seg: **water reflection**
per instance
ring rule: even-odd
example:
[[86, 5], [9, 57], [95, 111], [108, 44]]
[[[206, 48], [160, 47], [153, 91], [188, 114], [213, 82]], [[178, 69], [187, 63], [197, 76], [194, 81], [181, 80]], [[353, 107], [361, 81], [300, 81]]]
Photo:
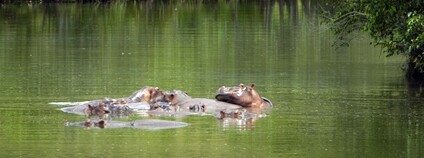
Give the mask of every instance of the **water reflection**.
[[164, 120], [147, 119], [141, 120], [137, 120], [130, 122], [117, 121], [101, 120], [94, 120], [88, 119], [83, 122], [67, 122], [66, 121], [65, 126], [70, 127], [83, 127], [88, 129], [95, 128], [102, 128], [100, 129], [107, 128], [133, 128], [151, 130], [159, 130], [175, 128], [180, 128], [185, 127], [190, 125], [190, 124], [183, 122]]

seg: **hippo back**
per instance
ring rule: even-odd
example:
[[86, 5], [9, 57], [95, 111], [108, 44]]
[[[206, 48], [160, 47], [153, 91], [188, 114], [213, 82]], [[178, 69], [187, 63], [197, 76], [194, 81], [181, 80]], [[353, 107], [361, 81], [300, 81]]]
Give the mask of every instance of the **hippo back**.
[[263, 107], [263, 106], [267, 107], [271, 106], [272, 108], [272, 104], [270, 100], [262, 97], [259, 94], [254, 88], [255, 85], [253, 84], [252, 83], [250, 87], [245, 87], [243, 83], [238, 86], [230, 87], [226, 87], [224, 86], [218, 89], [215, 98], [220, 101], [226, 102], [239, 105], [245, 107]]

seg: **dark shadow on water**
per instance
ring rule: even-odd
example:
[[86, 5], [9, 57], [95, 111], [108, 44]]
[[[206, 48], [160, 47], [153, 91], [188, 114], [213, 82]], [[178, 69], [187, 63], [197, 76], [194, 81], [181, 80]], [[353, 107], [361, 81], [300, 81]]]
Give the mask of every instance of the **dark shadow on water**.
[[410, 98], [411, 97], [415, 97], [424, 98], [424, 83], [420, 81], [408, 80], [406, 80], [405, 84], [407, 85]]

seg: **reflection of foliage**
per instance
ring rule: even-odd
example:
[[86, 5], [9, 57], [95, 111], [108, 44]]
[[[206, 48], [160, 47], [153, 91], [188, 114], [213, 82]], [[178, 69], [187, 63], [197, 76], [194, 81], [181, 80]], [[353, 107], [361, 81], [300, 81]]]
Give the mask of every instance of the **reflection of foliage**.
[[327, 17], [324, 22], [331, 24], [331, 27], [340, 39], [344, 39], [351, 33], [358, 30], [368, 32], [374, 40], [374, 44], [384, 47], [388, 57], [397, 54], [404, 54], [410, 56], [407, 72], [408, 77], [420, 80], [424, 79], [424, 61], [422, 55], [424, 48], [424, 34], [421, 33], [424, 31], [424, 9], [424, 3], [417, 1], [407, 0], [409, 1], [383, 0], [376, 1], [364, 0], [353, 1], [345, 0], [337, 3], [338, 8], [335, 9], [335, 13]]
[[204, 3], [217, 2], [214, 0], [192, 0], [186, 1], [182, 0], [178, 1], [174, 0], [40, 0], [36, 1], [28, 0], [0, 0], [0, 3], [16, 3], [16, 2], [20, 3], [24, 2], [29, 3], [34, 3], [32, 2], [39, 3], [76, 3], [74, 2], [81, 3], [89, 3], [93, 2], [100, 3], [116, 3], [137, 2], [143, 2], [154, 3], [152, 2], [164, 4], [166, 3], [179, 2], [191, 3], [204, 2]]

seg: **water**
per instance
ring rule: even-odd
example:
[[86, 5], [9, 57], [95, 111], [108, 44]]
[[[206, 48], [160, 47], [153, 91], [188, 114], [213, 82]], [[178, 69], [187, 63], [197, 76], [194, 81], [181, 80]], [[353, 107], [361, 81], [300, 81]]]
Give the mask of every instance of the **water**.
[[[216, 2], [206, 3], [178, 2], [154, 3], [144, 2], [121, 4], [26, 4], [18, 5], [2, 4], [0, 11], [0, 92], [0, 157], [7, 157], [218, 157], [418, 157], [423, 155], [423, 114], [421, 90], [409, 87], [404, 81], [401, 66], [404, 61], [402, 57], [385, 58], [380, 49], [369, 45], [370, 39], [361, 34], [348, 48], [335, 49], [331, 46], [334, 39], [325, 26], [320, 24], [317, 12], [318, 2], [304, 0], [262, 3], [250, 2]], [[139, 88], [148, 85], [157, 86], [165, 90], [178, 89], [184, 90], [194, 97], [213, 98], [217, 88], [223, 85], [231, 86], [241, 83], [255, 83], [257, 91], [274, 102], [275, 107], [266, 118], [258, 119], [252, 127], [223, 122], [209, 116], [163, 117], [158, 119], [181, 121], [192, 124], [184, 128], [152, 131], [132, 128], [106, 129], [88, 129], [76, 127], [66, 127], [63, 123], [83, 121], [85, 117], [60, 112], [58, 107], [47, 103], [52, 102], [73, 102], [97, 99], [126, 97]], [[135, 115], [115, 120], [120, 121], [132, 121], [146, 118]]]

